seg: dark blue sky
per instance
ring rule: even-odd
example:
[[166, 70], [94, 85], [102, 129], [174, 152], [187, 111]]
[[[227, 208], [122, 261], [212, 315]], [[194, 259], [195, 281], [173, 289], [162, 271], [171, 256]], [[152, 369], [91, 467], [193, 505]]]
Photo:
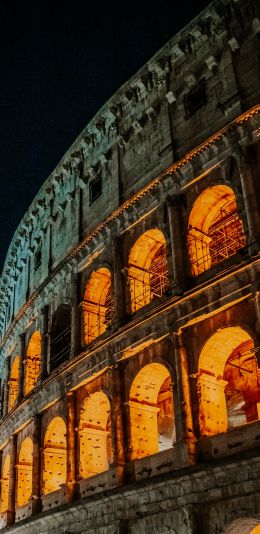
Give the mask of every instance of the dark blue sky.
[[154, 5], [151, 1], [141, 0], [137, 2], [90, 2], [86, 0], [0, 0], [0, 67], [1, 71], [0, 100], [1, 115], [0, 126], [0, 154], [1, 158], [0, 175], [1, 192], [0, 197], [0, 272], [12, 236], [18, 224], [43, 182], [83, 128], [108, 98], [154, 54], [166, 41], [186, 24], [208, 4], [208, 0], [178, 0], [161, 0]]

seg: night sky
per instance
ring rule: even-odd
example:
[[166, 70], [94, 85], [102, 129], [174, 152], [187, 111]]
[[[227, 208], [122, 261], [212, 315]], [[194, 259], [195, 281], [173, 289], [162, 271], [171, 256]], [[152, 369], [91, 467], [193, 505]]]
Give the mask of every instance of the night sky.
[[146, 0], [119, 2], [91, 2], [83, 0], [0, 0], [0, 63], [1, 73], [0, 96], [1, 115], [0, 126], [0, 153], [1, 157], [0, 174], [0, 272], [13, 234], [21, 219], [40, 187], [77, 136], [107, 99], [145, 63], [167, 40], [184, 26], [208, 4], [209, 0], [178, 0], [161, 0], [154, 4]]

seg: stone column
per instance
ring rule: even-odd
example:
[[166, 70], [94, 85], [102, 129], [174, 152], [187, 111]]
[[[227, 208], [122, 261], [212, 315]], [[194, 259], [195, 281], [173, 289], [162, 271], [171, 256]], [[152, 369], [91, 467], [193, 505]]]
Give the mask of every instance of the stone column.
[[176, 385], [177, 393], [175, 396], [175, 404], [177, 398], [177, 406], [175, 406], [176, 443], [186, 443], [189, 456], [194, 454], [194, 446], [195, 440], [193, 428], [190, 393], [188, 373], [188, 366], [186, 350], [183, 344], [182, 335], [175, 332], [174, 337], [175, 353]]
[[113, 260], [113, 286], [112, 291], [115, 310], [115, 322], [118, 327], [123, 323], [125, 315], [125, 278], [122, 272], [123, 266], [122, 241], [121, 237], [116, 237], [118, 238], [114, 238], [112, 246]]
[[14, 521], [15, 517], [16, 485], [16, 474], [17, 452], [17, 435], [15, 435], [10, 438], [11, 442], [10, 447], [10, 468], [9, 491], [8, 501], [7, 522], [7, 526], [11, 525]]
[[79, 300], [80, 281], [80, 277], [79, 273], [72, 275], [71, 286], [71, 301], [72, 305], [71, 320], [71, 343], [70, 360], [74, 357], [80, 352], [81, 346], [81, 322]]
[[77, 447], [76, 424], [76, 394], [73, 392], [69, 392], [67, 395], [67, 479], [66, 483], [67, 491], [67, 499], [70, 503], [77, 495], [78, 490], [77, 483]]
[[41, 473], [42, 469], [41, 460], [41, 440], [42, 418], [42, 414], [36, 414], [33, 419], [34, 428], [33, 433], [33, 454], [32, 477], [32, 500], [33, 498], [32, 507], [32, 513], [35, 514], [41, 512]]
[[111, 371], [112, 389], [111, 411], [112, 435], [112, 439], [114, 458], [114, 463], [119, 469], [119, 477], [123, 472], [123, 467], [125, 463], [125, 453], [124, 440], [123, 419], [122, 407], [121, 390], [121, 378], [120, 371], [118, 367], [113, 366]]
[[25, 333], [19, 335], [19, 374], [18, 395], [18, 402], [19, 402], [23, 399], [24, 391], [24, 375], [25, 355]]
[[9, 397], [9, 390], [10, 370], [10, 365], [11, 359], [10, 355], [8, 355], [5, 363], [6, 365], [6, 377], [4, 387], [4, 399], [3, 414], [4, 418], [8, 413]]
[[260, 215], [258, 207], [257, 196], [254, 184], [253, 172], [252, 167], [252, 162], [249, 153], [249, 149], [241, 150], [238, 155], [238, 165], [246, 213], [248, 223], [249, 235], [249, 252], [253, 253], [259, 248], [260, 242]]
[[167, 208], [168, 212], [170, 233], [171, 243], [172, 256], [174, 275], [174, 284], [173, 284], [176, 289], [179, 288], [185, 277], [185, 273], [183, 257], [183, 247], [187, 245], [182, 242], [181, 231], [180, 208], [180, 202], [178, 196], [176, 196], [167, 198]]
[[41, 348], [41, 368], [40, 379], [43, 380], [47, 377], [47, 373], [48, 351], [48, 321], [49, 307], [50, 306], [46, 305], [42, 308], [41, 312], [42, 318], [42, 327]]

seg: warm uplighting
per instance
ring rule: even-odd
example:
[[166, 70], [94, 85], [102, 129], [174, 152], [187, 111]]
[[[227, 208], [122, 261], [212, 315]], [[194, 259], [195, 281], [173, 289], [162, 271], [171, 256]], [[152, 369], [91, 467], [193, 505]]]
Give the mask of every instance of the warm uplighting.
[[129, 255], [128, 273], [128, 277], [130, 285], [131, 303], [132, 312], [136, 311], [156, 298], [162, 296], [168, 288], [168, 270], [166, 248], [166, 244], [164, 236], [159, 229], [151, 229], [141, 235], [132, 248]]
[[18, 390], [19, 370], [19, 356], [16, 356], [13, 361], [13, 363], [10, 371], [9, 384], [9, 393], [8, 408], [10, 412], [16, 403], [18, 396]]
[[82, 303], [83, 341], [84, 345], [89, 343], [104, 332], [105, 332], [112, 320], [113, 307], [112, 306], [111, 283], [111, 272], [106, 268], [101, 268], [92, 273], [86, 287], [84, 298]]
[[35, 387], [40, 374], [41, 358], [41, 335], [40, 331], [35, 331], [30, 338], [26, 354], [25, 365], [25, 376], [24, 393], [25, 395], [29, 394], [31, 390]]
[[172, 447], [175, 440], [174, 411], [171, 379], [168, 369], [161, 364], [157, 363], [151, 363], [141, 369], [133, 381], [130, 392], [130, 432], [132, 459], [142, 458]]
[[205, 189], [195, 202], [192, 208], [189, 219], [188, 240], [188, 248], [192, 274], [195, 276], [226, 259], [245, 246], [246, 242], [242, 222], [238, 214], [235, 195], [231, 188], [225, 185], [218, 185]]
[[260, 373], [257, 366], [253, 341], [249, 334], [239, 326], [220, 329], [210, 337], [202, 349], [199, 361], [198, 389], [200, 405], [200, 427], [202, 435], [212, 435], [223, 432], [230, 428], [259, 419], [258, 408], [260, 400], [260, 390], [259, 383]]
[[66, 430], [66, 425], [64, 421], [61, 417], [54, 417], [49, 424], [44, 437], [43, 456], [43, 470], [42, 479], [43, 485], [42, 489], [43, 495], [60, 489], [61, 485], [66, 483], [67, 463], [67, 453]]
[[82, 406], [80, 416], [79, 438], [80, 456], [80, 462], [79, 469], [81, 478], [87, 478], [107, 470], [112, 460], [112, 452], [110, 423], [110, 404], [108, 398], [103, 392], [99, 391], [87, 397]]
[[33, 443], [31, 438], [28, 437], [24, 439], [21, 445], [20, 452], [18, 457], [17, 474], [17, 483], [16, 500], [17, 506], [24, 506], [29, 500], [32, 494], [32, 476], [33, 454]]
[[9, 493], [10, 481], [10, 456], [9, 454], [5, 456], [5, 457], [2, 468], [1, 487], [1, 513], [7, 512], [8, 508]]

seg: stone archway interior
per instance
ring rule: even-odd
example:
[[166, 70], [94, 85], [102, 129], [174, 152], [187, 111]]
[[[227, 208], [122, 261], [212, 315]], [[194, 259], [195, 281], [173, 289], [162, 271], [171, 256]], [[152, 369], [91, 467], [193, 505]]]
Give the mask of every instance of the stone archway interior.
[[131, 303], [132, 312], [136, 311], [153, 300], [155, 298], [160, 297], [164, 294], [168, 287], [169, 282], [168, 277], [168, 269], [165, 237], [159, 229], [152, 229], [147, 231], [139, 237], [133, 246], [129, 254], [128, 273], [128, 278], [130, 287]]
[[188, 228], [188, 251], [192, 274], [196, 276], [234, 254], [246, 244], [242, 221], [238, 214], [235, 195], [232, 189], [225, 185], [216, 185], [205, 189], [196, 200], [192, 208], [189, 219]]
[[40, 374], [41, 358], [41, 335], [40, 331], [35, 331], [32, 335], [29, 341], [26, 354], [25, 365], [25, 376], [24, 393], [25, 395], [29, 394], [31, 390], [35, 387]]
[[151, 363], [141, 369], [133, 381], [130, 391], [130, 431], [131, 443], [130, 443], [132, 459], [142, 458], [172, 447], [175, 440], [174, 410], [171, 378], [168, 369], [163, 365], [159, 363]]
[[60, 489], [61, 485], [66, 483], [67, 467], [67, 453], [66, 430], [66, 426], [64, 420], [60, 417], [57, 416], [52, 419], [47, 428], [44, 439], [43, 456], [43, 471], [42, 480], [43, 484], [42, 491], [44, 495]]
[[7, 512], [8, 508], [10, 481], [10, 456], [11, 455], [7, 454], [4, 459], [2, 468], [1, 485], [1, 513]]
[[33, 455], [33, 443], [31, 438], [27, 437], [22, 442], [18, 458], [17, 473], [17, 483], [16, 502], [18, 507], [23, 506], [28, 502], [32, 494], [32, 477]]
[[111, 272], [106, 268], [103, 267], [92, 273], [86, 287], [83, 301], [81, 304], [82, 308], [83, 330], [83, 343], [88, 344], [104, 332], [105, 332], [112, 320], [113, 309], [112, 302], [111, 279]]
[[9, 382], [9, 397], [8, 404], [9, 412], [13, 408], [16, 403], [18, 396], [18, 390], [19, 370], [19, 360], [21, 359], [17, 355], [14, 359], [11, 369], [10, 373]]
[[80, 473], [80, 478], [87, 478], [109, 469], [109, 465], [112, 461], [111, 425], [110, 412], [110, 405], [108, 397], [101, 391], [94, 393], [85, 399], [81, 407], [79, 433], [80, 461], [79, 469]]

